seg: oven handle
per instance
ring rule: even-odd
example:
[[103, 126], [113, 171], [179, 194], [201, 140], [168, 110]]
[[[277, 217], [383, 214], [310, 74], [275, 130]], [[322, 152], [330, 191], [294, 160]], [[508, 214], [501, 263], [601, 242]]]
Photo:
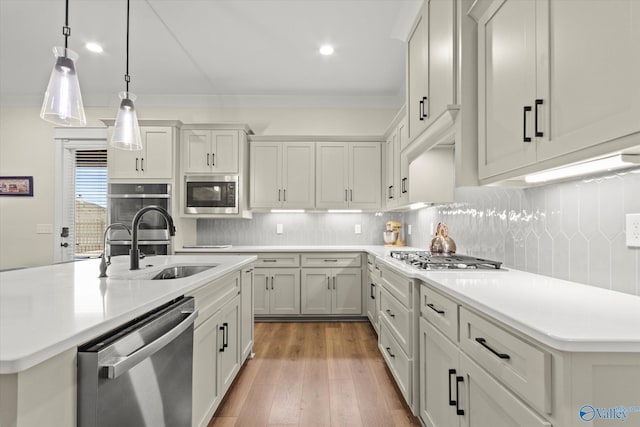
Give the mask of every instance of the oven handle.
[[169, 194], [108, 194], [107, 198], [112, 199], [144, 199], [148, 198], [155, 199], [168, 199], [172, 196]]
[[162, 336], [134, 352], [128, 356], [124, 357], [116, 357], [112, 359], [112, 363], [99, 364], [99, 370], [105, 373], [105, 377], [109, 379], [114, 379], [125, 373], [139, 363], [148, 358], [167, 345], [175, 339], [192, 325], [198, 315], [198, 311], [196, 310], [189, 314], [186, 318], [175, 327]]

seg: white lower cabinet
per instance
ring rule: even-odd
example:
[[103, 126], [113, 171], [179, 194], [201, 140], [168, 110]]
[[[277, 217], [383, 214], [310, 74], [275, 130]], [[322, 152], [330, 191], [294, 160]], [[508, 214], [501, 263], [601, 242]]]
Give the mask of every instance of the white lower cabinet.
[[426, 427], [487, 427], [551, 427], [552, 423], [541, 414], [551, 414], [550, 396], [551, 370], [549, 353], [515, 336], [423, 284], [421, 288], [420, 349], [420, 416]]
[[241, 336], [242, 361], [246, 360], [252, 353], [254, 338], [254, 302], [253, 277], [254, 267], [243, 269], [241, 279]]
[[423, 318], [420, 318], [420, 361], [421, 366], [420, 375], [420, 416], [426, 427], [452, 427], [460, 424], [456, 409], [457, 400], [455, 392], [456, 378], [459, 374], [458, 370], [459, 358], [459, 351], [457, 347]]
[[255, 268], [254, 273], [254, 313], [257, 316], [268, 315], [300, 315], [300, 268]]
[[458, 407], [462, 408], [460, 415], [461, 426], [468, 427], [552, 427], [551, 423], [540, 416], [463, 353], [460, 353], [460, 375], [456, 377]]
[[215, 317], [211, 317], [197, 328], [195, 329], [194, 334], [193, 371], [193, 381], [192, 426], [206, 426], [210, 418], [209, 414], [218, 405], [220, 394], [217, 381], [217, 348], [219, 335], [218, 330], [218, 324]]
[[511, 392], [475, 363], [454, 344], [423, 318], [420, 321], [420, 352], [421, 362], [420, 383], [420, 416], [427, 427], [451, 427], [455, 426], [474, 427], [494, 426], [499, 427], [550, 427], [551, 423], [540, 416]]
[[380, 280], [380, 271], [378, 267], [374, 256], [368, 254], [367, 259], [367, 280], [366, 284], [367, 288], [366, 296], [367, 306], [367, 316], [369, 319], [376, 332], [379, 333], [379, 323], [380, 295], [381, 291]]
[[302, 268], [301, 314], [331, 314], [358, 315], [362, 314], [362, 272], [360, 268]]
[[[241, 335], [241, 325], [252, 322], [252, 312], [243, 309], [244, 299], [241, 291], [246, 289], [249, 294], [251, 287], [250, 282], [241, 288], [241, 273], [237, 271], [207, 284], [192, 292], [199, 315], [195, 322], [193, 352], [192, 400], [192, 426], [207, 426], [225, 393], [238, 373], [243, 361], [243, 347]], [[243, 278], [246, 282], [250, 277], [245, 276], [243, 271]]]
[[378, 321], [379, 325], [378, 346], [404, 398], [414, 414], [418, 416], [419, 406], [419, 395], [418, 366], [419, 358], [418, 343], [419, 283], [382, 264], [380, 268], [379, 291], [376, 295], [379, 299]]

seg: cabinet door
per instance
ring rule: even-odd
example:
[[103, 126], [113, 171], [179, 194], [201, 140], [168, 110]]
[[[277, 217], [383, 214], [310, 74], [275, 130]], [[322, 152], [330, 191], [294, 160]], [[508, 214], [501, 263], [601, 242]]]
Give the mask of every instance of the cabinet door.
[[239, 137], [237, 131], [211, 131], [211, 172], [216, 173], [227, 173], [234, 174], [238, 173], [238, 158]]
[[[640, 50], [640, 13], [637, 0], [619, 0], [602, 2], [589, 0], [578, 0], [570, 2], [556, 1], [548, 2], [548, 28], [541, 27], [540, 31], [548, 31], [548, 61], [539, 62], [540, 74], [549, 78], [548, 84], [539, 96], [545, 103], [540, 107], [543, 119], [540, 125], [545, 132], [538, 145], [538, 160], [543, 160], [625, 136], [640, 131]], [[578, 12], [581, 19], [575, 19]]]
[[256, 208], [274, 208], [281, 207], [281, 144], [277, 143], [257, 142], [252, 142], [250, 146], [250, 187], [251, 207]]
[[424, 319], [420, 318], [420, 416], [426, 427], [451, 427], [459, 425], [459, 421], [455, 405], [450, 403], [456, 400], [455, 389], [456, 376], [461, 375], [458, 371], [459, 351], [456, 346]]
[[396, 131], [391, 134], [387, 140], [385, 146], [385, 173], [384, 196], [385, 206], [388, 208], [394, 208], [397, 204], [398, 189], [395, 185], [395, 181], [397, 158], [397, 128]]
[[[316, 148], [316, 208], [335, 208], [339, 209], [348, 207], [349, 173], [349, 146], [345, 143], [319, 143]], [[371, 168], [376, 168], [372, 164]]]
[[219, 314], [218, 327], [219, 332], [218, 351], [218, 385], [221, 395], [228, 389], [240, 368], [241, 353], [240, 340], [240, 296], [238, 296], [222, 308]]
[[409, 37], [407, 45], [407, 66], [408, 96], [407, 109], [409, 129], [409, 138], [412, 140], [426, 128], [426, 118], [429, 114], [429, 104], [427, 83], [428, 79], [428, 46], [427, 42], [428, 20], [424, 17], [425, 8], [423, 8], [413, 29]]
[[551, 423], [541, 417], [533, 411], [471, 360], [461, 351], [460, 356], [460, 367], [464, 381], [459, 386], [460, 392], [458, 398], [461, 402], [464, 413], [461, 417], [463, 427], [551, 427]]
[[346, 269], [334, 269], [332, 275], [333, 298], [332, 299], [332, 313], [337, 314], [362, 314], [362, 271], [358, 268], [348, 268]]
[[203, 130], [189, 130], [183, 132], [181, 144], [183, 144], [185, 148], [184, 163], [185, 172], [194, 173], [208, 173], [211, 169], [211, 131]]
[[254, 315], [260, 315], [269, 314], [269, 293], [270, 277], [268, 269], [256, 268], [254, 271]]
[[332, 306], [332, 278], [330, 269], [314, 268], [312, 269], [302, 269], [301, 292], [301, 308], [302, 314], [330, 314]]
[[366, 209], [379, 209], [381, 205], [381, 193], [380, 189], [381, 181], [381, 148], [380, 144], [375, 142], [369, 143], [352, 143], [349, 147], [349, 167], [350, 171], [349, 202], [349, 208]]
[[478, 22], [479, 98], [479, 172], [481, 179], [518, 168], [535, 162], [536, 156], [535, 138], [533, 134], [534, 104], [536, 94], [536, 2], [532, 0], [495, 0]]
[[141, 135], [143, 142], [144, 150], [144, 154], [140, 162], [140, 166], [143, 178], [154, 179], [171, 179], [173, 175], [173, 160], [174, 156], [173, 141], [173, 129], [170, 127], [141, 127]]
[[242, 356], [241, 360], [245, 360], [252, 352], [254, 332], [254, 316], [253, 307], [254, 303], [253, 290], [253, 268], [243, 270], [241, 278], [241, 340]]
[[291, 209], [300, 208], [315, 208], [315, 147], [313, 143], [292, 143], [283, 145], [282, 156], [282, 189], [283, 193], [282, 198], [282, 207]]
[[300, 314], [300, 269], [273, 269], [269, 271], [271, 276], [270, 283], [269, 298], [270, 314]]
[[373, 278], [369, 276], [367, 284], [367, 297], [366, 295], [367, 303], [367, 316], [375, 330], [377, 331], [377, 317], [376, 302], [377, 286]]
[[141, 175], [140, 160], [144, 155], [144, 150], [136, 151], [132, 151], [117, 149], [108, 144], [108, 175], [109, 179], [130, 178], [137, 178]]
[[455, 26], [456, 18], [456, 1], [428, 0], [425, 5], [424, 17], [428, 17], [428, 76], [429, 116], [426, 120], [428, 125], [446, 111], [448, 105], [456, 103], [455, 89], [456, 75], [455, 64], [456, 46]]
[[401, 151], [408, 145], [407, 125], [406, 118], [398, 125], [397, 138], [398, 141], [396, 151], [397, 155], [396, 166], [397, 171], [396, 174], [397, 179], [396, 183], [398, 196], [398, 205], [405, 205], [410, 202], [409, 191], [409, 163], [407, 155]]
[[193, 425], [198, 426], [207, 425], [209, 419], [213, 411], [210, 411], [216, 403], [219, 396], [219, 392], [216, 371], [217, 367], [218, 343], [219, 333], [217, 325], [217, 317], [215, 314], [194, 330], [193, 363], [192, 390], [192, 413]]

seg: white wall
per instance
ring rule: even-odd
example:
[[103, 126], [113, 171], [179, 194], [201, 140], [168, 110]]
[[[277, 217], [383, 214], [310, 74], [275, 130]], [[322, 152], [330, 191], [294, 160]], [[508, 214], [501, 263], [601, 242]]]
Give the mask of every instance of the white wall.
[[[0, 176], [17, 175], [30, 175], [34, 177], [34, 198], [0, 197], [0, 269], [51, 264], [53, 258], [53, 234], [36, 234], [37, 224], [53, 224], [54, 217], [53, 206], [54, 159], [53, 126], [39, 118], [39, 108], [2, 108], [0, 112]], [[138, 119], [161, 119], [180, 120], [185, 123], [247, 123], [256, 135], [343, 135], [347, 136], [366, 135], [383, 135], [397, 111], [393, 109], [336, 109], [320, 108], [316, 109], [246, 108], [227, 109], [185, 108], [178, 109], [156, 108], [138, 108]], [[87, 126], [102, 126], [101, 118], [115, 118], [116, 108], [87, 108]]]

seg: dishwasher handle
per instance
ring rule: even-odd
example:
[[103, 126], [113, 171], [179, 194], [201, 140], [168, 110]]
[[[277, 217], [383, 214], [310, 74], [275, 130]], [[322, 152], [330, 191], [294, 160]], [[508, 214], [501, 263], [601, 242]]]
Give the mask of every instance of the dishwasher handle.
[[117, 357], [112, 358], [109, 363], [99, 364], [99, 371], [106, 373], [105, 377], [109, 379], [114, 379], [125, 373], [129, 370], [167, 345], [192, 325], [198, 315], [198, 311], [196, 310], [191, 313], [175, 327], [160, 337], [148, 344], [127, 356]]

